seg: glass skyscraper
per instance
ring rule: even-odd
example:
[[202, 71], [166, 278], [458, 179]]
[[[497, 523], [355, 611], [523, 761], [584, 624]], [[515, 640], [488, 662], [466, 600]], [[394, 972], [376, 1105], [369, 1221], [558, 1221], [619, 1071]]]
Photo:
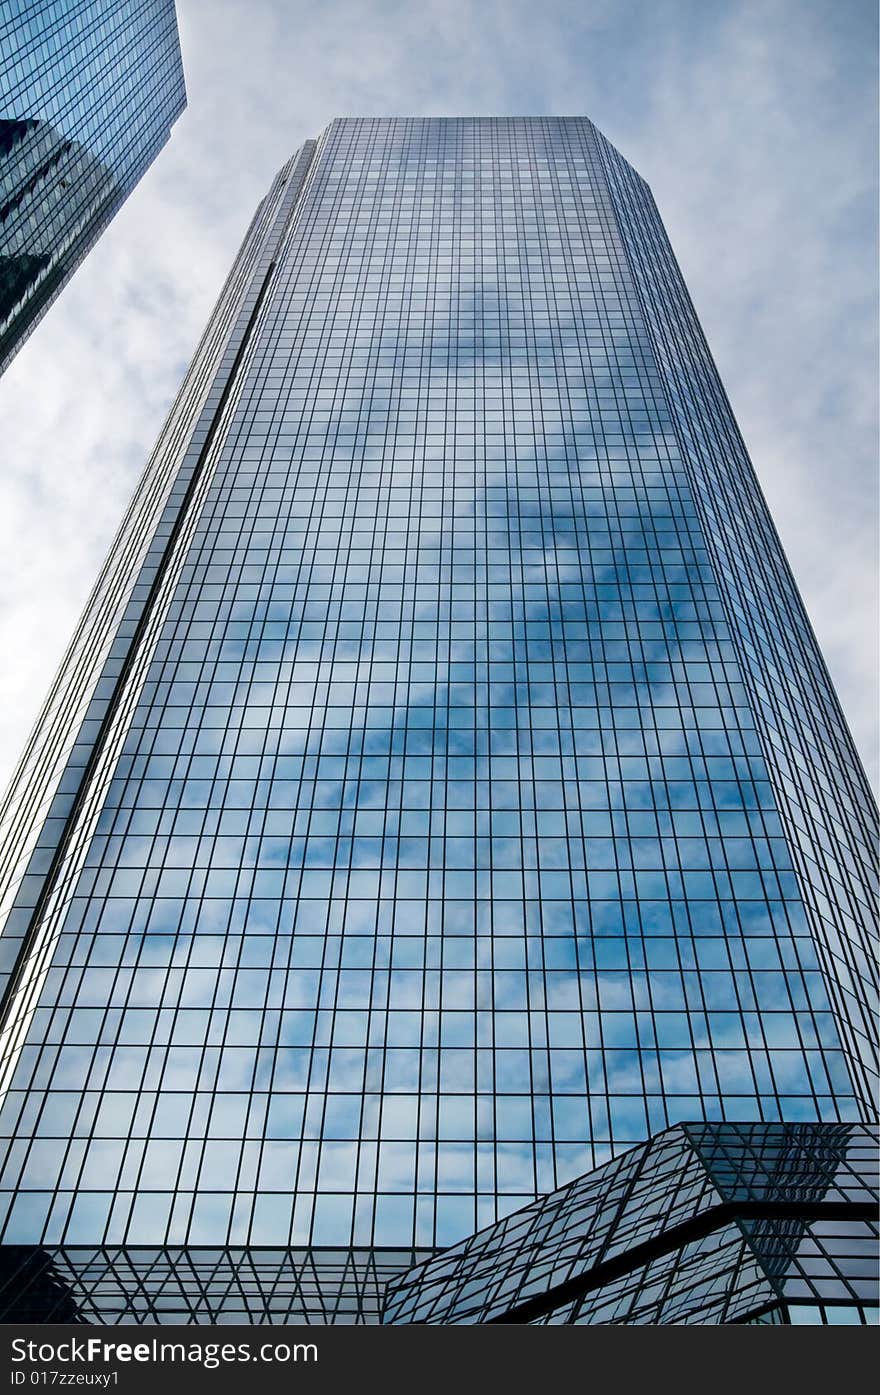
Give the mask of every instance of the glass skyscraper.
[[0, 372], [4, 369], [169, 138], [171, 126], [186, 104], [174, 0], [0, 0]]
[[[697, 1240], [732, 1206], [772, 1229], [780, 1205], [789, 1229], [740, 1259], [771, 1290], [814, 1222], [792, 1218], [793, 1196], [831, 1228], [838, 1284], [806, 1263], [795, 1300], [864, 1315], [867, 1218], [853, 1199], [874, 1109], [876, 1018], [871, 999], [876, 806], [648, 187], [587, 119], [338, 119], [290, 160], [259, 207], [15, 776], [3, 810], [2, 1293], [9, 1313], [83, 1320], [377, 1320], [390, 1276], [388, 1321], [413, 1313], [412, 1275], [429, 1274], [433, 1315], [456, 1310], [459, 1253], [500, 1255], [549, 1242], [540, 1216], [571, 1216], [584, 1197], [643, 1200], [645, 1169], [661, 1168], [677, 1225], [692, 1194]], [[553, 1297], [533, 1320], [606, 1320]]]

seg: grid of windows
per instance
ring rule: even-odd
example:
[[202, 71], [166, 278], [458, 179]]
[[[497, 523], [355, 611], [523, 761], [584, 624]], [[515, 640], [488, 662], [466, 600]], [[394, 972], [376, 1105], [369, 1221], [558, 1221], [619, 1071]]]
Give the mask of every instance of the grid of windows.
[[166, 142], [171, 126], [186, 104], [174, 0], [0, 0], [0, 48], [3, 58], [0, 92], [0, 367], [2, 371]]
[[175, 497], [178, 514], [137, 625], [121, 630], [125, 656], [48, 881], [42, 878], [6, 1023], [6, 1093], [0, 1119], [3, 1238], [8, 1245], [388, 1247], [447, 1246], [682, 1120], [842, 1122], [862, 1114], [771, 771], [690, 459], [682, 451], [667, 378], [631, 269], [600, 139], [586, 119], [337, 120], [302, 158], [301, 182], [262, 246], [266, 268], [235, 352], [216, 373], [211, 427], [195, 430], [199, 467]]
[[611, 201], [657, 358], [680, 446], [694, 483], [694, 495], [740, 663], [772, 785], [792, 851], [792, 857], [850, 1069], [867, 1113], [876, 1109], [878, 1078], [877, 1045], [877, 810], [802, 603], [648, 187], [602, 136], [597, 133]]
[[[314, 149], [311, 142], [282, 169], [256, 213], [93, 592], [0, 809], [0, 987], [5, 999], [0, 1041], [0, 1059], [6, 1062], [33, 1005], [35, 967], [46, 936], [36, 934], [36, 919], [53, 887], [66, 833], [86, 789], [141, 632], [152, 605], [184, 509], [220, 429], [235, 365], [239, 362], [269, 274], [278, 237], [289, 218]], [[30, 954], [11, 991], [26, 948]]]

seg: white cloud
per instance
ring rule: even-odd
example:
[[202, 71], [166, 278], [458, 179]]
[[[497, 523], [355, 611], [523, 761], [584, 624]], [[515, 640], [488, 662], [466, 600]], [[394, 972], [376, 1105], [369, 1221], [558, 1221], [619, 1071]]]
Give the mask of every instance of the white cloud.
[[177, 0], [190, 103], [164, 152], [0, 382], [0, 430], [4, 466], [0, 490], [0, 651], [8, 656], [0, 677], [0, 779], [10, 772], [251, 213], [275, 170], [295, 147], [337, 114], [583, 114], [590, 115], [651, 182], [864, 758], [876, 773], [874, 249], [875, 18], [871, 4], [775, 0], [709, 5], [694, 0], [527, 3], [523, 0], [327, 1], [319, 7], [279, 0]]

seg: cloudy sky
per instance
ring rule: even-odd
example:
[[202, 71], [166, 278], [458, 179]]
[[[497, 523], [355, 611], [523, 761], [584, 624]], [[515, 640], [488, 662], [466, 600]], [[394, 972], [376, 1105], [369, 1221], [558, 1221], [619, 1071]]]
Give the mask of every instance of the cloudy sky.
[[877, 781], [876, 227], [877, 20], [872, 0], [492, 0], [177, 0], [189, 102], [169, 144], [0, 382], [0, 783], [6, 783], [245, 228], [271, 176], [295, 147], [337, 115], [589, 115], [641, 171], [654, 191], [870, 775]]

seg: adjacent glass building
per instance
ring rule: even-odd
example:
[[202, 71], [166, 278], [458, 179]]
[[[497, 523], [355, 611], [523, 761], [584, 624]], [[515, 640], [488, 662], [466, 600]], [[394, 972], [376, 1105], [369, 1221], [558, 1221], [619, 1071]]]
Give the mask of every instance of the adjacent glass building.
[[385, 1323], [651, 1324], [863, 1324], [877, 1320], [878, 1131], [861, 1124], [705, 1123], [676, 1126], [388, 1282], [382, 1316]]
[[[763, 1206], [754, 1168], [769, 1169], [774, 1203], [797, 1196], [843, 1229], [847, 1274], [864, 1273], [864, 1212], [839, 1213], [875, 1112], [876, 1020], [871, 995], [876, 810], [836, 697], [648, 188], [586, 118], [337, 120], [289, 161], [260, 205], [16, 774], [3, 810], [2, 1249], [7, 1313], [83, 1320], [378, 1321], [387, 1279], [465, 1240], [561, 1188], [600, 1198], [643, 1157], [680, 1160], [679, 1206], [719, 1183], [718, 1153]], [[872, 1299], [848, 1282], [809, 1301], [863, 1316]], [[399, 1276], [388, 1290], [387, 1320], [422, 1310]], [[790, 1320], [782, 1280], [777, 1302], [735, 1308]], [[688, 1320], [722, 1321], [734, 1309], [709, 1302]], [[595, 1319], [556, 1306], [557, 1320]]]
[[168, 139], [171, 126], [186, 104], [174, 0], [0, 0], [0, 373], [4, 369]]

